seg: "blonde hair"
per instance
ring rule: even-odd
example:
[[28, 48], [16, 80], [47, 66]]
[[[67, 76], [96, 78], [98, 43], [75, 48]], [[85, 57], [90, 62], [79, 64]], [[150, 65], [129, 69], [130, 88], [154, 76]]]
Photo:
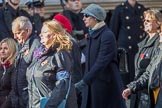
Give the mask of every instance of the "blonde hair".
[[[17, 51], [17, 45], [14, 39], [10, 38], [7, 38], [3, 39], [0, 43], [0, 48], [2, 44], [5, 43], [7, 44], [9, 51], [9, 56], [3, 61], [4, 63], [8, 61], [9, 61], [12, 65], [15, 60]], [[0, 59], [2, 63], [2, 59], [0, 55]]]
[[155, 20], [158, 26], [159, 26], [158, 31], [159, 32], [161, 28], [162, 18], [162, 14], [159, 10], [155, 9], [150, 9], [145, 11], [144, 12], [144, 16], [145, 18], [148, 14], [154, 22]]
[[152, 20], [158, 21], [162, 21], [162, 15], [160, 11], [156, 9], [151, 9], [144, 11], [144, 16], [145, 18], [148, 14], [150, 16]]
[[58, 51], [62, 49], [64, 49], [68, 51], [70, 51], [72, 46], [72, 42], [66, 33], [66, 30], [61, 26], [59, 22], [55, 20], [50, 20], [52, 21], [47, 21], [43, 23], [43, 26], [47, 26], [51, 33], [52, 32], [54, 35], [55, 33], [54, 38], [52, 42], [52, 47], [55, 47], [53, 46], [58, 45], [57, 50]]

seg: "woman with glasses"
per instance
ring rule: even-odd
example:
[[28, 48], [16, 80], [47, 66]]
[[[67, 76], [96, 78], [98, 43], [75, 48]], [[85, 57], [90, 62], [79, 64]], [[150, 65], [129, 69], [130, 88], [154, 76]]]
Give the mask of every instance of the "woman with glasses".
[[123, 92], [123, 98], [128, 99], [128, 96], [132, 94], [136, 94], [137, 95], [133, 95], [131, 99], [131, 108], [148, 108], [149, 104], [148, 87], [147, 89], [148, 82], [144, 83], [144, 82], [148, 80], [148, 75], [144, 74], [147, 70], [147, 68], [155, 55], [158, 47], [159, 46], [159, 42], [160, 36], [159, 38], [160, 26], [160, 21], [162, 18], [162, 14], [157, 10], [151, 10], [151, 9], [144, 12], [144, 30], [147, 34], [146, 38], [141, 42], [138, 44], [139, 48], [138, 52], [135, 57], [135, 76], [134, 81], [127, 85], [128, 89], [127, 87]]
[[89, 29], [89, 35], [87, 39], [86, 61], [86, 70], [82, 79], [82, 80], [75, 84], [76, 90], [81, 91], [83, 97], [82, 101], [81, 108], [125, 108], [125, 104], [120, 93], [121, 93], [122, 89], [121, 79], [120, 77], [118, 68], [117, 63], [117, 51], [116, 47], [117, 47], [114, 34], [113, 34], [107, 26], [104, 21], [106, 17], [106, 12], [103, 8], [96, 4], [91, 4], [80, 13], [84, 14], [83, 20], [85, 24]]
[[77, 100], [74, 86], [71, 80], [71, 72], [70, 74], [73, 64], [73, 60], [70, 54], [70, 53], [72, 46], [72, 42], [69, 37], [68, 37], [66, 32], [60, 24], [60, 23], [55, 20], [50, 21], [44, 22], [43, 27], [42, 26], [40, 37], [41, 47], [34, 51], [34, 59], [36, 59], [36, 62], [34, 62], [28, 67], [27, 74], [26, 74], [28, 82], [29, 102], [29, 108], [42, 108], [41, 104], [41, 100], [43, 96], [47, 101], [47, 97], [48, 99], [47, 103], [45, 104], [45, 108], [57, 108], [66, 96], [67, 94], [67, 99], [66, 103], [65, 108], [77, 108]]
[[14, 73], [13, 75], [15, 57], [16, 57], [17, 48], [16, 43], [12, 38], [4, 38], [0, 43], [0, 108], [11, 108], [10, 104], [11, 106], [10, 99], [9, 100], [8, 96], [11, 90], [11, 83], [13, 79]]

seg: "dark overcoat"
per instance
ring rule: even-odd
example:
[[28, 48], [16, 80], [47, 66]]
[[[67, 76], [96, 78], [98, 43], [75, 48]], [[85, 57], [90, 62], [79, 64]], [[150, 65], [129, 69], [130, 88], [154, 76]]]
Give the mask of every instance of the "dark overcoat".
[[[138, 50], [138, 48], [137, 44], [143, 40], [145, 36], [144, 34], [143, 36], [144, 31], [143, 30], [143, 12], [146, 10], [145, 7], [137, 2], [136, 3], [134, 7], [132, 7], [127, 1], [123, 3], [122, 3], [116, 7], [113, 14], [111, 18], [110, 24], [110, 28], [115, 35], [117, 40], [118, 46], [118, 47], [123, 48], [128, 52], [128, 62], [130, 74], [129, 76], [130, 76], [129, 80], [133, 80], [134, 76], [134, 57]], [[124, 83], [126, 83], [130, 82], [128, 81]]]
[[120, 77], [116, 62], [117, 55], [116, 50], [116, 43], [114, 35], [107, 27], [105, 24], [104, 26], [93, 32], [89, 37], [87, 41], [86, 64], [86, 69], [83, 80], [89, 85], [83, 89], [83, 98], [81, 108], [125, 108], [125, 104], [121, 96], [122, 85], [121, 82], [122, 82]]

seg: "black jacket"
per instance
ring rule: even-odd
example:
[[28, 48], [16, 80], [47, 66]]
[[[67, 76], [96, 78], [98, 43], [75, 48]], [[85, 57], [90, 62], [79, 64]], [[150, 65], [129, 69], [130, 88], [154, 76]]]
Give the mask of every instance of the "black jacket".
[[[57, 76], [58, 72], [62, 72], [67, 71], [68, 73], [71, 71], [73, 63], [70, 56], [67, 52], [62, 50], [62, 51], [57, 52], [60, 63], [58, 61], [55, 55], [56, 54], [56, 50], [54, 49], [50, 49], [52, 50], [48, 50], [47, 53], [43, 54], [36, 62], [30, 65], [27, 71], [27, 74], [26, 74], [28, 82], [28, 86], [29, 90], [28, 89], [29, 95], [29, 108], [35, 108], [35, 107], [39, 108], [40, 106], [40, 97], [49, 97], [49, 99], [45, 107], [46, 108], [57, 108], [58, 106], [64, 98], [66, 94], [68, 87], [69, 77], [66, 78], [61, 80], [57, 79]], [[66, 106], [66, 108], [77, 108], [76, 97], [75, 92], [74, 85], [71, 85], [70, 94], [69, 94]], [[38, 87], [39, 91], [37, 89]]]
[[5, 70], [1, 64], [0, 69], [0, 96], [8, 96], [9, 93], [11, 89], [11, 79], [12, 73], [13, 75], [14, 66], [5, 67], [7, 66], [4, 67], [6, 68]]
[[[35, 38], [31, 35], [23, 45], [19, 45], [19, 51], [17, 55], [15, 65], [16, 69], [14, 71], [14, 80], [12, 82], [12, 91], [11, 95], [12, 105], [17, 108], [25, 108], [27, 106], [28, 102], [28, 93], [27, 91], [28, 83], [26, 79], [26, 70], [31, 63], [32, 63], [34, 59], [33, 58], [33, 51], [40, 46], [40, 42], [39, 39]], [[15, 99], [16, 97], [17, 99], [17, 100]]]
[[13, 20], [19, 16], [25, 16], [29, 18], [30, 20], [30, 17], [28, 13], [24, 10], [22, 10], [18, 8], [17, 10], [13, 9], [10, 5], [6, 4], [6, 6], [0, 9], [0, 31], [1, 29], [0, 34], [0, 40], [3, 40], [1, 39], [8, 37], [12, 37], [13, 39], [13, 36], [11, 28], [12, 27], [11, 25]]

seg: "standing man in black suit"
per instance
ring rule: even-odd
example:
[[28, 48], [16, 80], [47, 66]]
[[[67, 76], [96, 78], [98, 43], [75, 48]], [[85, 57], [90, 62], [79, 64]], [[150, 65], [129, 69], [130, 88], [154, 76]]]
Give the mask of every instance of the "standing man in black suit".
[[[128, 63], [128, 67], [129, 73], [125, 73], [123, 80], [125, 85], [127, 84], [134, 79], [135, 70], [134, 67], [134, 57], [138, 50], [138, 48], [137, 44], [143, 40], [145, 36], [144, 34], [143, 27], [143, 12], [147, 9], [141, 4], [140, 4], [135, 0], [126, 0], [126, 2], [122, 3], [116, 7], [112, 16], [110, 23], [110, 28], [114, 33], [116, 37], [118, 44], [118, 48], [121, 49], [122, 49], [127, 52]], [[118, 58], [121, 59], [123, 58]]]

